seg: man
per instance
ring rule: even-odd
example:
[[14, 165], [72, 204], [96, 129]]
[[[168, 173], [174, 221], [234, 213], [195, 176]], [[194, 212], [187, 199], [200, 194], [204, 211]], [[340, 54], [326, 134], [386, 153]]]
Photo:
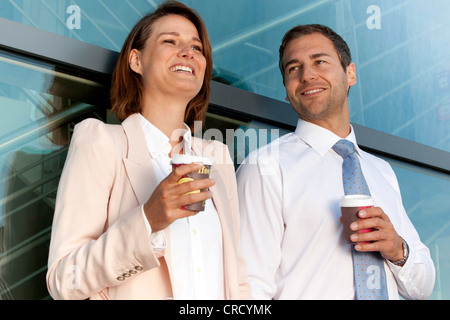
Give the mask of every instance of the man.
[[[389, 299], [399, 299], [399, 294], [407, 299], [427, 299], [434, 287], [435, 271], [428, 249], [421, 241], [403, 207], [399, 187], [394, 173], [388, 163], [359, 149], [349, 118], [348, 91], [357, 81], [355, 67], [351, 60], [350, 50], [344, 40], [328, 27], [317, 25], [307, 25], [293, 28], [284, 36], [280, 50], [280, 66], [287, 95], [286, 99], [300, 116], [295, 132], [286, 135], [251, 154], [238, 170], [238, 192], [240, 196], [241, 226], [241, 241], [246, 259], [254, 299], [357, 299], [355, 292], [352, 252], [377, 254], [385, 273], [385, 282]], [[352, 225], [354, 246], [346, 243], [343, 235], [339, 202], [344, 194], [342, 171], [343, 157], [332, 148], [342, 138], [353, 143], [366, 181], [376, 206], [359, 212], [360, 218], [367, 218]], [[374, 228], [368, 233], [357, 233], [364, 228]]]

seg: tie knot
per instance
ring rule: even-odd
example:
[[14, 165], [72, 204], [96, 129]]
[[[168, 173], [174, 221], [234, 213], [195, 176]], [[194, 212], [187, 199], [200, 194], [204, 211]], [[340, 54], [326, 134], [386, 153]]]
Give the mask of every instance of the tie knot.
[[355, 148], [353, 143], [351, 141], [343, 139], [341, 139], [331, 148], [336, 152], [342, 157], [344, 158], [351, 154], [355, 152]]

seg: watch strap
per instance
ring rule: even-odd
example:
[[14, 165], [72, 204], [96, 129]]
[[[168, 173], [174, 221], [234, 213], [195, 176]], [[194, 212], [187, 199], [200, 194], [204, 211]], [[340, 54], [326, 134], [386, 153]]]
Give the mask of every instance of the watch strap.
[[397, 261], [392, 262], [393, 264], [397, 266], [401, 266], [405, 264], [409, 256], [409, 247], [405, 240], [402, 237], [403, 251], [403, 258]]

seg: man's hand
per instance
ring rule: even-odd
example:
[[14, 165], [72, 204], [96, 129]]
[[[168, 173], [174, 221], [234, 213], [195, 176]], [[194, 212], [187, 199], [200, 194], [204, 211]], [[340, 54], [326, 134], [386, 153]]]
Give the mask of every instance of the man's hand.
[[[384, 258], [389, 260], [392, 262], [400, 260], [403, 258], [403, 248], [402, 239], [395, 230], [389, 218], [380, 207], [373, 207], [371, 208], [363, 209], [358, 213], [361, 220], [355, 222], [350, 225], [351, 230], [356, 231], [363, 229], [371, 228], [372, 232], [362, 233], [356, 233], [351, 235], [351, 241], [358, 242], [355, 246], [355, 250], [363, 252], [372, 251], [379, 251]], [[363, 244], [359, 243], [360, 242], [368, 241], [371, 243]]]

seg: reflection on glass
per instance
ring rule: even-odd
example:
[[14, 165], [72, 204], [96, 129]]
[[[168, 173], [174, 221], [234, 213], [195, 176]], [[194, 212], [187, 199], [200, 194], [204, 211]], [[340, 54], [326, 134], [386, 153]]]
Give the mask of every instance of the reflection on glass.
[[416, 228], [423, 243], [430, 249], [431, 255], [436, 267], [436, 276], [435, 287], [430, 299], [446, 300], [450, 299], [450, 220], [449, 216], [450, 200], [449, 196], [450, 192], [450, 176], [428, 169], [421, 168], [390, 159], [385, 159], [390, 162], [397, 176], [402, 194], [403, 203], [407, 213]]
[[[205, 20], [213, 47], [214, 79], [265, 96], [284, 101], [285, 92], [278, 66], [278, 51], [281, 40], [286, 31], [298, 24], [320, 23], [330, 26], [348, 42], [357, 68], [358, 82], [350, 94], [351, 121], [366, 126], [443, 150], [450, 151], [450, 32], [448, 15], [450, 2], [446, 0], [397, 0], [363, 0], [359, 1], [345, 0], [334, 1], [324, 0], [283, 1], [261, 0], [231, 0], [225, 1], [181, 0], [197, 10]], [[127, 35], [138, 19], [156, 7], [163, 0], [58, 0], [11, 0], [0, 2], [0, 16], [6, 18], [119, 52]]]
[[[21, 58], [0, 51], [0, 105], [3, 116], [0, 121], [0, 299], [40, 299], [48, 297], [45, 281], [47, 266], [48, 248], [56, 193], [59, 179], [66, 155], [74, 122], [88, 115], [94, 116], [97, 108], [91, 103], [100, 99], [105, 100], [104, 88], [97, 83], [80, 78], [55, 70], [52, 66]], [[95, 90], [96, 96], [91, 95]]]

